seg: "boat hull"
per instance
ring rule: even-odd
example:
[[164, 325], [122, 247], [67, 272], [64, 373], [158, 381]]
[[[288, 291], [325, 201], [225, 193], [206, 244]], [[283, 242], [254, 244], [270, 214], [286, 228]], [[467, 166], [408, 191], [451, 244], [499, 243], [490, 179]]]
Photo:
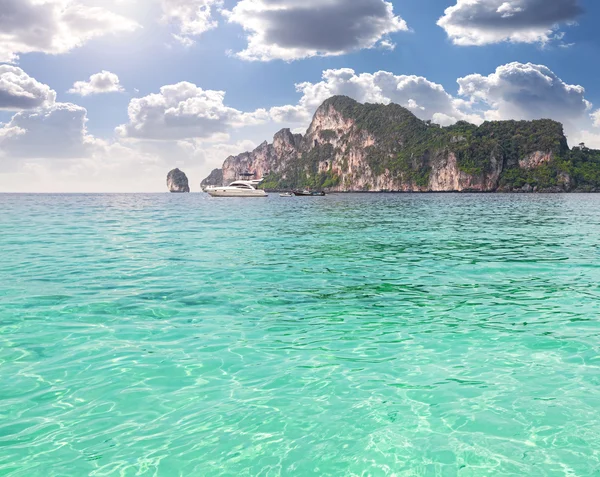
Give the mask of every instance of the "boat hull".
[[295, 191], [292, 193], [296, 196], [305, 197], [309, 197], [324, 196], [327, 195], [323, 192], [313, 192], [299, 191]]
[[247, 190], [239, 189], [237, 190], [225, 188], [215, 188], [213, 189], [207, 189], [206, 191], [210, 196], [215, 197], [229, 197], [260, 198], [264, 198], [269, 196], [264, 190]]

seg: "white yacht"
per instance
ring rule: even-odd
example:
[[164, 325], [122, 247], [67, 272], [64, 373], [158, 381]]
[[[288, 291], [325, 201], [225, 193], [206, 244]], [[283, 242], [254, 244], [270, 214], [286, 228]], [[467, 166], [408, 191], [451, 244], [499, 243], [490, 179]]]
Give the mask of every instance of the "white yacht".
[[216, 186], [212, 186], [205, 189], [205, 192], [214, 197], [268, 197], [267, 193], [263, 190], [255, 188], [263, 181], [259, 180], [254, 180], [252, 181], [237, 181], [233, 182], [228, 186], [224, 186], [220, 187]]

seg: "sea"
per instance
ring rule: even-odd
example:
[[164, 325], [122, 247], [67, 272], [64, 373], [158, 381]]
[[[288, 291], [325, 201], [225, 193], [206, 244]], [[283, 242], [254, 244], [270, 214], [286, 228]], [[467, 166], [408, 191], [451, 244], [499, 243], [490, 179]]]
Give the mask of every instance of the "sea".
[[249, 199], [215, 199], [199, 194], [67, 195], [0, 195], [0, 477], [234, 476], [571, 477], [600, 476], [600, 195], [426, 194], [333, 194], [325, 197]]

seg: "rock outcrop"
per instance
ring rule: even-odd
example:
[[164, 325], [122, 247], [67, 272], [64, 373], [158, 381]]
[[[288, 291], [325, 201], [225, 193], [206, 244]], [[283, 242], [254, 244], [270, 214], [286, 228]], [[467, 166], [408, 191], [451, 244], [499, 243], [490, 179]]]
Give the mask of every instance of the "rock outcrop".
[[171, 193], [190, 193], [189, 181], [185, 173], [178, 169], [173, 169], [175, 170], [170, 171], [167, 177], [167, 187]]
[[[227, 158], [221, 170], [214, 171], [202, 184], [219, 185], [238, 179], [241, 174], [250, 172], [265, 179], [263, 187], [273, 189], [289, 189], [307, 186], [335, 191], [349, 191], [459, 192], [466, 191], [489, 192], [497, 191], [542, 192], [557, 192], [600, 188], [600, 151], [579, 148], [576, 155], [569, 150], [561, 124], [551, 120], [486, 122], [479, 127], [462, 121], [450, 127], [443, 127], [420, 120], [408, 110], [398, 105], [362, 104], [343, 96], [336, 96], [327, 100], [317, 110], [305, 136], [284, 129], [276, 134], [272, 144], [265, 142], [253, 151]], [[598, 179], [588, 173], [590, 159], [593, 163]], [[585, 175], [579, 173], [577, 162], [586, 164]]]
[[219, 186], [224, 185], [223, 174], [223, 169], [214, 169], [208, 177], [201, 182], [201, 188], [204, 189], [211, 186]]

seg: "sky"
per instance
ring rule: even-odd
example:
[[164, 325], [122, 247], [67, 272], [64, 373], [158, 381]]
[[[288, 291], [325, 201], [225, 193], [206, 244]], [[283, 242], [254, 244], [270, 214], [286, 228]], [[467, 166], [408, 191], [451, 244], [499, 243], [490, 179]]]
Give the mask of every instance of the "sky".
[[0, 192], [165, 192], [168, 170], [178, 167], [188, 174], [192, 191], [200, 191], [199, 183], [229, 156], [251, 150], [285, 127], [303, 133], [318, 106], [331, 95], [345, 94], [362, 102], [399, 103], [421, 118], [446, 126], [462, 119], [477, 124], [487, 120], [552, 118], [563, 123], [571, 147], [584, 141], [588, 147], [600, 148], [600, 74], [600, 2], [593, 0], [0, 0]]

